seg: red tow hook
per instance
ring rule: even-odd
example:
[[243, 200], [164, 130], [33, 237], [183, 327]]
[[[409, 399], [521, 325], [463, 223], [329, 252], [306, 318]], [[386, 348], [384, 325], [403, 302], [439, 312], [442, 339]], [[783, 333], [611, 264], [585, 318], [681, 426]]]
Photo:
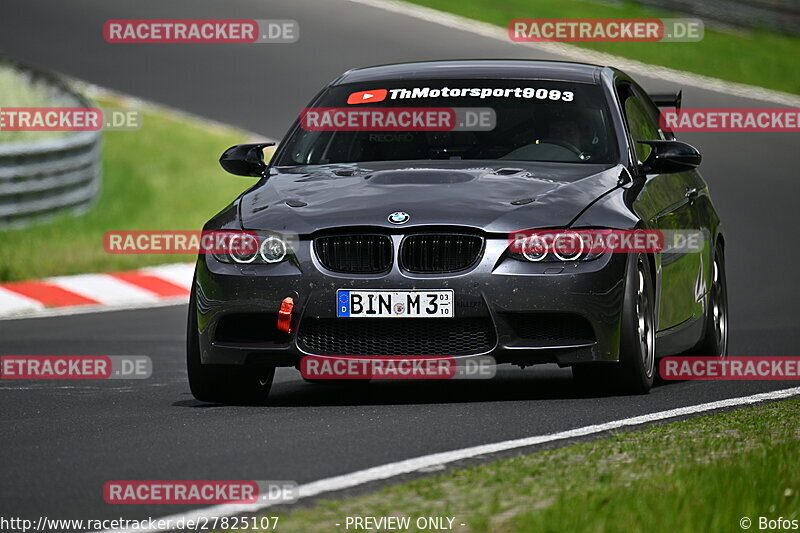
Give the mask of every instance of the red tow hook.
[[294, 302], [292, 297], [286, 297], [282, 302], [277, 321], [277, 329], [291, 334], [291, 321]]

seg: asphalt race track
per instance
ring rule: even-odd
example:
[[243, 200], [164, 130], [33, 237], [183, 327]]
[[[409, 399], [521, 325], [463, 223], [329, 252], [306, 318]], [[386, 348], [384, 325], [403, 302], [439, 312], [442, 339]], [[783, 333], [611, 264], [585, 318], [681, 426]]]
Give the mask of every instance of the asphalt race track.
[[[274, 479], [307, 482], [401, 459], [490, 442], [547, 433], [667, 409], [794, 386], [786, 382], [685, 382], [656, 386], [648, 396], [592, 398], [573, 386], [568, 369], [503, 367], [491, 382], [381, 383], [351, 392], [306, 384], [294, 370], [280, 370], [273, 388], [271, 405], [261, 408], [212, 406], [196, 402], [189, 393], [184, 364], [185, 305], [153, 309], [0, 321], [0, 353], [26, 355], [94, 354], [151, 356], [154, 366], [153, 378], [140, 381], [7, 381], [0, 384], [0, 492], [4, 515], [61, 518], [141, 518], [178, 513], [188, 506], [113, 506], [103, 502], [102, 485], [113, 479]], [[35, 65], [279, 139], [299, 111], [322, 86], [343, 71], [358, 66], [424, 59], [556, 57], [532, 54], [531, 49], [342, 0], [137, 1], [75, 0], [68, 2], [5, 0], [0, 5], [0, 52]], [[796, 270], [800, 253], [796, 244], [798, 135], [783, 133], [684, 134], [679, 138], [697, 146], [705, 157], [701, 169], [727, 230], [731, 355], [796, 355], [799, 314]], [[101, 24], [110, 18], [218, 18], [297, 19], [301, 38], [296, 44], [232, 45], [227, 44], [115, 45], [103, 41]], [[771, 104], [688, 87], [683, 90], [685, 107], [778, 107]], [[638, 77], [647, 89], [669, 90], [669, 83]], [[164, 147], [190, 152], [191, 146]]]

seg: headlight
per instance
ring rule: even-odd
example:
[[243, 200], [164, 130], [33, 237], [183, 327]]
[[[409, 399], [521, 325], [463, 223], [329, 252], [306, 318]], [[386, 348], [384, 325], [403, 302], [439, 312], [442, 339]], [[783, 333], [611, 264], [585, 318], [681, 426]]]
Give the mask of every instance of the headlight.
[[274, 235], [257, 236], [243, 232], [230, 235], [223, 249], [215, 249], [211, 255], [218, 261], [225, 263], [248, 264], [274, 264], [282, 262], [291, 252], [289, 245], [282, 237]]
[[529, 262], [566, 262], [587, 261], [595, 259], [603, 255], [603, 252], [598, 252], [588, 249], [580, 233], [572, 230], [534, 230], [512, 235], [511, 243], [507, 252], [510, 257], [517, 260]]

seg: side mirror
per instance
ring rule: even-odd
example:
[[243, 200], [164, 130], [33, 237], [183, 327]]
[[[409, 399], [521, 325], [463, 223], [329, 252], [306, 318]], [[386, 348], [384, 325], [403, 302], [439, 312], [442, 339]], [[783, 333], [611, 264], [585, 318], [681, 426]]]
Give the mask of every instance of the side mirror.
[[226, 150], [220, 157], [219, 162], [223, 169], [232, 174], [243, 176], [260, 177], [262, 176], [267, 167], [264, 161], [263, 148], [276, 145], [273, 141], [264, 143], [248, 144], [241, 144], [233, 146]]
[[650, 145], [652, 149], [646, 160], [642, 164], [642, 170], [648, 174], [660, 174], [675, 173], [693, 169], [697, 167], [701, 162], [702, 158], [698, 150], [689, 144], [673, 140], [643, 140], [638, 142]]

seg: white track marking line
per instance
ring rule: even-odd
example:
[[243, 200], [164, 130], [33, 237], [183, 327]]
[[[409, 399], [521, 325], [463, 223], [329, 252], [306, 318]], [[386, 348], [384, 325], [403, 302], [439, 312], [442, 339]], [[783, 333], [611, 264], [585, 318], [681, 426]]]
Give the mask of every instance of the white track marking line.
[[67, 276], [48, 278], [46, 281], [67, 290], [86, 297], [103, 304], [112, 304], [140, 302], [157, 302], [161, 299], [153, 293], [105, 274], [83, 274], [85, 275]]
[[355, 3], [366, 5], [448, 27], [499, 40], [507, 44], [524, 46], [548, 53], [563, 56], [573, 61], [613, 66], [628, 73], [707, 90], [794, 107], [800, 107], [800, 96], [788, 93], [740, 83], [731, 82], [707, 76], [645, 63], [627, 58], [562, 43], [518, 43], [511, 41], [506, 28], [429, 8], [397, 0], [348, 0]]
[[[370, 482], [379, 481], [429, 468], [489, 454], [601, 433], [616, 429], [631, 427], [664, 420], [732, 407], [748, 405], [766, 401], [784, 399], [800, 394], [800, 387], [799, 387], [722, 400], [647, 414], [550, 434], [504, 441], [418, 457], [382, 465], [301, 485], [298, 488], [298, 500], [315, 496], [325, 493], [347, 489]], [[250, 504], [224, 504], [211, 506], [183, 513], [166, 516], [160, 519], [175, 524], [179, 520], [196, 520], [203, 517], [230, 516], [247, 512], [256, 512], [282, 503], [280, 501]], [[137, 529], [141, 532], [169, 531], [171, 529]], [[107, 530], [102, 533], [120, 532], [126, 530]]]
[[0, 286], [0, 309], [2, 313], [11, 315], [15, 314], [36, 312], [45, 309], [44, 305], [38, 301], [33, 299], [6, 289]]

